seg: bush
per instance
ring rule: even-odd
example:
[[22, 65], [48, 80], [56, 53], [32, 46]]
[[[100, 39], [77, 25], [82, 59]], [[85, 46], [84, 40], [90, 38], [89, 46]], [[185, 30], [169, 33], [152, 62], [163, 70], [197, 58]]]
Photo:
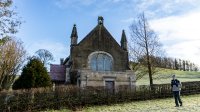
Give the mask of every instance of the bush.
[[40, 60], [35, 58], [32, 58], [32, 60], [31, 58], [26, 66], [25, 65], [22, 71], [21, 76], [15, 81], [13, 85], [13, 89], [26, 89], [42, 87], [47, 87], [52, 85], [51, 80], [46, 69]]

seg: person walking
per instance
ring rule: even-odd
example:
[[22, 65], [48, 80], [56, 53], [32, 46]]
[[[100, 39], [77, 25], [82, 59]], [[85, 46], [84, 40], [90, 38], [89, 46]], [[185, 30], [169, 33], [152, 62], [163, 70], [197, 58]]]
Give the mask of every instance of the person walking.
[[181, 82], [177, 79], [176, 80], [176, 76], [174, 75], [172, 76], [171, 85], [173, 93], [173, 94], [175, 101], [176, 106], [174, 107], [179, 107], [179, 103], [181, 107], [182, 105], [182, 101], [180, 97], [181, 86]]

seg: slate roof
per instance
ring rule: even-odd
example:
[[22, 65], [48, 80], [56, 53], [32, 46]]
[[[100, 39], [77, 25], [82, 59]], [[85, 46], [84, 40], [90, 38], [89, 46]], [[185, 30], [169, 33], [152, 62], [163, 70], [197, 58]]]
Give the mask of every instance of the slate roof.
[[[95, 28], [91, 29], [93, 30], [89, 32], [78, 44], [79, 45], [86, 41], [87, 41], [88, 38], [103, 38], [103, 37], [107, 39], [111, 38], [110, 39], [117, 45], [117, 47], [121, 48], [121, 46], [119, 44], [110, 33], [103, 24], [98, 24]], [[95, 36], [92, 36], [96, 34], [99, 34]]]
[[61, 65], [51, 64], [50, 67], [50, 76], [53, 82], [54, 81], [65, 81], [66, 77], [65, 79], [66, 75], [66, 66], [65, 65]]

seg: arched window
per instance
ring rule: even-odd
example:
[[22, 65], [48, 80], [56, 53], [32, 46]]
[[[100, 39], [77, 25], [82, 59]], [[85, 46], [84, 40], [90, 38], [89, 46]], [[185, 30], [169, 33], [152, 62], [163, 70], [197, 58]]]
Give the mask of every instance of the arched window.
[[96, 71], [111, 71], [112, 69], [113, 60], [111, 56], [112, 55], [107, 54], [109, 53], [101, 52], [96, 52], [92, 53], [89, 57], [89, 62], [91, 70]]

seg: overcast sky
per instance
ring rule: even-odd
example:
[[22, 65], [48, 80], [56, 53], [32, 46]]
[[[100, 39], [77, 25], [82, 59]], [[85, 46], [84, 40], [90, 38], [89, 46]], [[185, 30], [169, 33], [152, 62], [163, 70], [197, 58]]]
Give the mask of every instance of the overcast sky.
[[53, 53], [55, 59], [54, 63], [58, 64], [60, 59], [61, 58], [65, 58], [69, 55], [70, 37], [71, 31], [74, 23], [77, 25], [78, 35], [78, 39], [79, 41], [85, 37], [97, 24], [97, 20], [98, 16], [104, 16], [104, 25], [118, 42], [120, 41], [122, 30], [125, 29], [127, 37], [130, 37], [129, 27], [132, 22], [141, 12], [145, 12], [150, 24], [152, 29], [157, 33], [163, 46], [166, 51], [167, 56], [172, 57], [179, 58], [192, 61], [199, 65], [200, 65], [200, 19], [200, 0], [14, 0], [14, 4], [17, 8], [17, 11], [22, 18], [24, 22], [21, 27], [17, 36], [19, 38], [24, 42], [25, 47], [29, 54], [29, 55], [33, 55], [36, 50], [41, 49], [46, 49]]

